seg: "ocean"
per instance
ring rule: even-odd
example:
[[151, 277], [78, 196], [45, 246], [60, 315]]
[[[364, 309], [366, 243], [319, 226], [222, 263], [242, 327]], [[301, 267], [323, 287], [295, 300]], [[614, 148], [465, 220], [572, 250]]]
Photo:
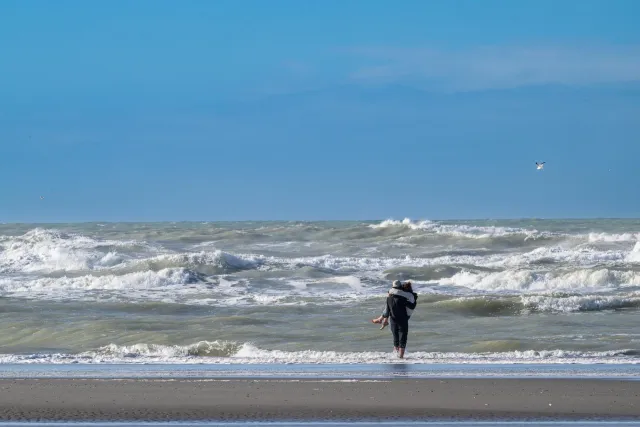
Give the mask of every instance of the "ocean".
[[394, 279], [411, 280], [420, 298], [411, 320], [405, 364], [530, 364], [639, 364], [640, 351], [640, 220], [572, 220], [426, 221], [404, 220], [305, 222], [269, 222], [0, 224], [0, 364], [107, 364], [308, 365], [319, 364], [357, 365], [401, 363], [392, 351], [391, 332], [369, 322], [381, 312], [386, 294]]

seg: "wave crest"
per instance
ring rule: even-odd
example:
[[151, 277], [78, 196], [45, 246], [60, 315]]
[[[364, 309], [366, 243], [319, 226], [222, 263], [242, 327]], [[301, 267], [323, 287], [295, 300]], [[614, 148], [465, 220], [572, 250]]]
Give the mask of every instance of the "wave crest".
[[85, 236], [61, 232], [61, 231], [36, 228], [21, 236], [4, 239], [0, 244], [3, 249], [0, 253], [0, 273], [44, 271], [48, 272], [61, 271], [88, 270], [112, 267], [125, 261], [127, 256], [118, 252], [120, 248], [140, 246], [138, 242], [129, 242], [105, 240], [100, 241]]
[[260, 257], [248, 256], [238, 256], [218, 250], [210, 252], [203, 251], [195, 253], [165, 254], [154, 257], [134, 261], [124, 268], [126, 271], [158, 271], [169, 268], [185, 268], [202, 274], [209, 275], [227, 274], [243, 270], [257, 268], [264, 263], [264, 259]]
[[100, 348], [94, 352], [89, 352], [82, 354], [97, 360], [101, 360], [131, 358], [147, 358], [168, 359], [190, 357], [229, 357], [238, 353], [241, 347], [238, 343], [227, 341], [201, 341], [196, 343], [188, 345], [170, 345], [148, 344], [142, 343], [131, 345], [122, 345], [110, 344]]
[[541, 295], [523, 296], [521, 297], [524, 307], [531, 310], [547, 312], [576, 312], [613, 310], [629, 308], [640, 308], [640, 295], [634, 294], [624, 296], [588, 295], [553, 296]]
[[488, 239], [500, 237], [519, 236], [526, 240], [555, 237], [557, 234], [519, 228], [491, 226], [480, 226], [460, 224], [445, 224], [428, 220], [414, 221], [406, 217], [402, 221], [390, 219], [385, 220], [378, 224], [373, 224], [369, 227], [376, 229], [403, 228], [411, 230], [417, 230], [437, 234], [473, 239]]
[[[124, 291], [128, 295], [134, 297], [136, 292], [154, 290], [164, 291], [162, 296], [170, 295], [177, 287], [181, 288], [188, 284], [196, 282], [201, 279], [197, 274], [185, 269], [164, 269], [157, 272], [151, 271], [138, 272], [121, 275], [86, 275], [75, 277], [49, 277], [32, 280], [26, 280], [0, 279], [0, 293], [16, 297], [22, 297], [64, 300], [70, 298], [82, 298], [88, 296], [99, 299], [109, 297], [111, 291]], [[93, 291], [102, 291], [102, 294], [92, 295]]]
[[[188, 345], [175, 345], [137, 344], [126, 346], [111, 344], [96, 350], [72, 354], [0, 355], [0, 363], [118, 363], [203, 364], [328, 364], [398, 364], [397, 356], [389, 352], [372, 351], [366, 352], [347, 352], [312, 350], [290, 351], [262, 349], [251, 344], [219, 341], [202, 341]], [[439, 352], [411, 351], [402, 362], [408, 364], [480, 364], [575, 363], [603, 363], [616, 364], [623, 363], [640, 364], [639, 351], [632, 349], [626, 349], [594, 352], [554, 349], [550, 350], [521, 350], [467, 353], [455, 352]]]
[[486, 291], [551, 291], [579, 289], [583, 290], [594, 289], [607, 289], [625, 286], [640, 286], [640, 272], [612, 270], [605, 268], [597, 269], [583, 269], [570, 272], [541, 272], [530, 270], [510, 270], [495, 272], [473, 272], [466, 270], [456, 274], [449, 278], [444, 278], [439, 281], [440, 284]]

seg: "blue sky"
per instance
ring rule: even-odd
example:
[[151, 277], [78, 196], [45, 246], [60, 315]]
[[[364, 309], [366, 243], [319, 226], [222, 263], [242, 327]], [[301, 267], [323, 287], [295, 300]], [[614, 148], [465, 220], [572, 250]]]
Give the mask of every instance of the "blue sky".
[[[1, 222], [313, 219], [580, 217], [639, 217], [640, 97], [640, 1], [360, 1], [103, 1], [6, 1], [0, 2], [0, 216]], [[534, 161], [547, 161], [545, 171], [535, 171]]]

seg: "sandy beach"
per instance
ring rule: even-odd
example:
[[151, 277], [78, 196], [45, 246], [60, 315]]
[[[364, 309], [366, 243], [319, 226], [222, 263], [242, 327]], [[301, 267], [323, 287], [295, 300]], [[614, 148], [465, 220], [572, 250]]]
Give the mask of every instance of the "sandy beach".
[[419, 420], [432, 419], [630, 419], [640, 417], [640, 381], [572, 379], [443, 379], [351, 380], [296, 380], [262, 379], [230, 380], [88, 379], [0, 379], [0, 421], [94, 420], [110, 421], [141, 420], [155, 421], [170, 420], [278, 420], [405, 419]]

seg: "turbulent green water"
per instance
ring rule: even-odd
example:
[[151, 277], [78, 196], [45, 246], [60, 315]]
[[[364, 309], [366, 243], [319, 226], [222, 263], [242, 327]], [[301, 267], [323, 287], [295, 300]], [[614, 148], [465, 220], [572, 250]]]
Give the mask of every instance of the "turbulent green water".
[[0, 362], [47, 362], [292, 363], [393, 363], [390, 331], [379, 329], [368, 321], [379, 314], [392, 279], [411, 279], [420, 296], [410, 324], [408, 362], [572, 362], [637, 363], [640, 346], [640, 220], [388, 221], [362, 222], [286, 222], [22, 225], [0, 224]]

